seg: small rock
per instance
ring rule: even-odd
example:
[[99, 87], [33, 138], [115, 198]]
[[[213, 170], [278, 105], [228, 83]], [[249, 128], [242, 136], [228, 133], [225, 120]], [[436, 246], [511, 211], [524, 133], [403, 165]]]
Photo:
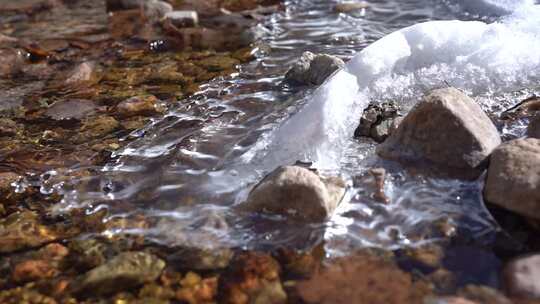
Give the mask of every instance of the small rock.
[[369, 7], [368, 3], [364, 1], [360, 2], [344, 3], [342, 3], [336, 4], [335, 9], [336, 12], [342, 13], [346, 13], [358, 10], [365, 9]]
[[287, 299], [287, 295], [283, 289], [280, 279], [281, 270], [278, 262], [268, 255], [254, 252], [248, 252], [238, 255], [230, 265], [219, 278], [219, 284], [221, 296], [225, 303], [247, 303], [251, 304], [266, 303], [271, 303], [275, 304], [286, 303]]
[[23, 128], [19, 125], [14, 121], [8, 118], [0, 118], [0, 137], [5, 136], [12, 136], [17, 134]]
[[142, 252], [125, 252], [118, 255], [106, 263], [91, 270], [82, 276], [76, 285], [75, 290], [77, 293], [86, 292], [103, 295], [125, 290], [154, 281], [158, 278], [165, 267], [165, 262], [154, 255]]
[[83, 123], [83, 125], [80, 130], [80, 133], [75, 136], [74, 139], [75, 142], [83, 142], [88, 140], [102, 137], [112, 132], [117, 129], [120, 125], [117, 120], [110, 116], [98, 116], [98, 117], [86, 119]]
[[420, 280], [415, 281], [410, 274], [403, 271], [392, 261], [369, 253], [360, 253], [331, 261], [308, 280], [298, 282], [296, 289], [303, 303], [332, 304], [359, 303], [383, 303], [387, 304], [420, 303], [429, 291], [425, 283]]
[[393, 103], [383, 103], [379, 105], [375, 104], [370, 104], [364, 111], [360, 120], [360, 124], [355, 131], [354, 136], [357, 137], [369, 137], [380, 143], [384, 141], [397, 127], [401, 119], [399, 113], [399, 107]]
[[203, 279], [198, 275], [192, 272], [188, 272], [185, 277], [181, 282], [182, 288], [176, 292], [175, 298], [183, 303], [211, 303], [215, 302], [215, 298], [217, 294], [217, 281], [218, 283], [217, 277], [212, 277]]
[[266, 212], [309, 221], [323, 221], [332, 214], [340, 202], [345, 192], [345, 182], [338, 178], [332, 179], [323, 179], [315, 173], [307, 169], [296, 166], [284, 166], [278, 168], [268, 175], [252, 189], [246, 201], [242, 206], [243, 210], [254, 212]]
[[479, 303], [471, 301], [467, 299], [460, 297], [429, 297], [424, 300], [424, 304], [479, 304]]
[[149, 0], [143, 2], [142, 9], [142, 13], [145, 18], [151, 22], [155, 22], [160, 20], [168, 13], [173, 12], [173, 7], [168, 3], [164, 1], [156, 0]]
[[529, 137], [538, 138], [540, 139], [540, 115], [536, 115], [535, 117], [531, 118], [527, 131], [527, 134]]
[[71, 100], [60, 100], [54, 103], [45, 111], [45, 115], [52, 118], [56, 120], [71, 119], [81, 119], [87, 116], [95, 113], [97, 108], [93, 101], [89, 100], [79, 99], [73, 99]]
[[382, 157], [397, 160], [406, 164], [417, 163], [425, 164], [425, 168], [437, 170], [445, 174], [471, 178], [476, 178], [482, 173], [491, 151], [499, 145], [501, 140], [496, 128], [488, 117], [476, 103], [462, 92], [454, 88], [445, 88], [433, 91], [417, 104], [403, 120], [396, 131], [392, 133], [388, 139], [377, 148], [377, 153]]
[[96, 71], [97, 65], [93, 62], [83, 62], [76, 66], [68, 75], [65, 81], [66, 85], [75, 85], [90, 84], [94, 83], [98, 81], [98, 76]]
[[536, 113], [540, 112], [540, 97], [532, 96], [522, 101], [516, 105], [509, 109], [503, 112], [500, 116], [502, 120], [512, 120], [531, 116]]
[[153, 95], [147, 95], [145, 96], [135, 96], [123, 101], [118, 104], [116, 108], [117, 112], [120, 116], [127, 117], [142, 115], [144, 116], [156, 114], [161, 113], [165, 110], [164, 107], [159, 104], [159, 100]]
[[210, 249], [190, 247], [188, 248], [183, 248], [171, 258], [180, 265], [186, 265], [188, 269], [199, 270], [213, 270], [226, 268], [233, 257], [233, 251], [226, 248], [214, 248]]
[[21, 72], [23, 66], [25, 62], [24, 55], [22, 51], [11, 49], [0, 49], [0, 78], [8, 78], [20, 72]]
[[540, 219], [540, 139], [531, 138], [513, 140], [503, 144], [493, 151], [488, 172], [486, 184], [484, 190], [484, 196], [487, 201], [512, 211], [529, 218]]
[[198, 26], [199, 21], [198, 19], [198, 15], [196, 11], [173, 11], [165, 14], [165, 21], [169, 22], [173, 25], [179, 28], [186, 27], [194, 27]]
[[47, 227], [41, 224], [35, 212], [25, 211], [21, 212], [13, 213], [7, 217], [0, 220], [0, 253], [7, 253], [18, 250], [40, 246], [56, 239], [57, 237], [54, 232]]
[[314, 54], [310, 52], [304, 52], [297, 63], [296, 62], [290, 70], [285, 74], [285, 80], [288, 82], [298, 83], [304, 85], [320, 85], [331, 75], [337, 70], [343, 68], [345, 64], [342, 60], [334, 56], [323, 54]]
[[123, 10], [135, 9], [140, 8], [143, 1], [146, 1], [144, 0], [106, 0], [106, 7], [108, 12], [112, 11]]
[[468, 285], [458, 290], [458, 295], [481, 304], [512, 304], [514, 303], [507, 298], [497, 290], [494, 289], [487, 286], [479, 285]]
[[12, 275], [14, 281], [19, 283], [40, 280], [54, 277], [60, 273], [57, 268], [49, 262], [45, 260], [27, 260], [15, 265]]
[[540, 299], [540, 254], [536, 254], [530, 256], [520, 257], [508, 263], [503, 271], [503, 279], [506, 292], [513, 297], [533, 299]]

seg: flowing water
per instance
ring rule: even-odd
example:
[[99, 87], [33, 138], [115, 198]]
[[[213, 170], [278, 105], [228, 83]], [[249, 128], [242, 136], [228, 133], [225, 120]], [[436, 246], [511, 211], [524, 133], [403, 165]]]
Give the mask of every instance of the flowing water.
[[[333, 113], [331, 121], [320, 121], [318, 115], [310, 115], [309, 105], [314, 108], [321, 93], [311, 88], [283, 85], [283, 75], [304, 51], [333, 54], [347, 60], [380, 38], [408, 26], [431, 20], [479, 20], [490, 23], [498, 20], [512, 9], [516, 2], [493, 1], [496, 4], [472, 5], [474, 1], [408, 0], [367, 0], [368, 8], [345, 14], [333, 10], [338, 1], [318, 0], [285, 1], [285, 10], [270, 17], [253, 30], [264, 34], [255, 51], [257, 59], [242, 66], [237, 74], [214, 80], [203, 86], [201, 91], [147, 126], [128, 135], [134, 141], [122, 150], [115, 153], [112, 161], [92, 174], [67, 181], [58, 172], [50, 172], [40, 178], [42, 193], [57, 191], [65, 195], [57, 210], [59, 212], [82, 206], [92, 212], [105, 208], [109, 210], [112, 218], [143, 216], [151, 219], [152, 226], [144, 229], [136, 228], [105, 232], [144, 234], [151, 239], [169, 246], [180, 245], [215, 247], [269, 248], [284, 245], [306, 249], [325, 240], [327, 252], [338, 255], [362, 246], [379, 246], [389, 248], [422, 243], [446, 237], [440, 226], [454, 227], [452, 232], [488, 242], [498, 228], [483, 205], [481, 190], [483, 182], [426, 178], [405, 172], [399, 165], [379, 159], [374, 153], [375, 144], [368, 140], [355, 140], [350, 135], [354, 129], [350, 122], [360, 117], [347, 114], [352, 109], [335, 106], [321, 108]], [[314, 161], [318, 168], [340, 174], [349, 181], [347, 198], [327, 224], [305, 225], [289, 223], [281, 218], [242, 213], [235, 208], [255, 182], [278, 165], [291, 164], [298, 160]], [[400, 78], [378, 78], [378, 84], [369, 86], [366, 100], [381, 101], [392, 99], [402, 103], [406, 110], [425, 89], [444, 85], [442, 76], [434, 78], [435, 84], [410, 87]], [[480, 103], [493, 117], [534, 92], [534, 87], [523, 88], [518, 85], [503, 90], [464, 88], [479, 98]], [[384, 187], [391, 203], [385, 204], [378, 203], [366, 189], [362, 177], [371, 167], [384, 167], [389, 173]], [[327, 83], [335, 99], [360, 98], [356, 94], [363, 86], [344, 76], [342, 84], [350, 84], [350, 91]], [[498, 126], [506, 139], [522, 135], [526, 121], [517, 121], [509, 125], [498, 121]], [[326, 125], [340, 124], [340, 119], [350, 121], [344, 126], [350, 129], [343, 134]], [[358, 115], [367, 102], [361, 101], [353, 112]], [[341, 82], [339, 73], [333, 82]], [[376, 89], [383, 84], [386, 89]]]

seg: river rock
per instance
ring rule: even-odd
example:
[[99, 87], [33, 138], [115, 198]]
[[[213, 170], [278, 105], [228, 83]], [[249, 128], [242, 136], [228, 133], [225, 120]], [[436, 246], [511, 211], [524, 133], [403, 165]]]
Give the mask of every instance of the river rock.
[[369, 137], [380, 143], [384, 141], [398, 126], [402, 119], [399, 114], [399, 108], [395, 103], [391, 103], [374, 104], [370, 104], [364, 111], [360, 120], [360, 123], [354, 133], [354, 137]]
[[164, 17], [168, 13], [173, 11], [172, 5], [164, 1], [156, 0], [148, 0], [143, 2], [142, 9], [143, 16], [148, 20], [154, 22], [158, 21]]
[[536, 138], [540, 138], [540, 115], [536, 115], [535, 117], [531, 118], [527, 131], [527, 135], [530, 137]]
[[253, 212], [264, 212], [274, 214], [279, 214], [287, 217], [309, 221], [322, 221], [331, 215], [338, 205], [343, 197], [345, 192], [345, 182], [338, 178], [323, 178], [308, 169], [296, 166], [284, 166], [278, 168], [268, 175], [253, 188], [248, 197], [246, 202], [242, 204], [242, 210]]
[[300, 58], [286, 74], [285, 77], [285, 81], [306, 85], [320, 85], [331, 75], [337, 70], [343, 68], [345, 64], [342, 60], [337, 57], [325, 54], [316, 54], [309, 52], [304, 52]]
[[141, 5], [144, 0], [106, 0], [106, 7], [107, 11], [127, 10], [140, 8]]
[[335, 5], [335, 11], [341, 13], [348, 13], [354, 11], [365, 9], [369, 7], [368, 3], [364, 1], [359, 2], [341, 3]]
[[488, 117], [473, 100], [460, 91], [454, 88], [445, 88], [433, 91], [417, 104], [403, 120], [395, 132], [382, 144], [377, 149], [377, 153], [382, 157], [399, 161], [406, 164], [422, 163], [448, 175], [455, 175], [463, 177], [475, 178], [481, 174], [486, 165], [488, 156], [501, 142], [500, 137], [496, 128]]
[[167, 12], [164, 17], [166, 21], [170, 22], [173, 25], [179, 28], [184, 27], [194, 27], [198, 25], [199, 21], [198, 19], [198, 15], [196, 11], [170, 11], [172, 12]]
[[151, 115], [161, 113], [165, 110], [156, 97], [152, 95], [142, 95], [129, 98], [119, 103], [116, 108], [118, 114], [123, 117], [128, 117], [140, 115]]
[[157, 279], [165, 267], [165, 262], [154, 255], [143, 252], [125, 252], [118, 255], [106, 263], [89, 271], [81, 277], [79, 281], [75, 283], [74, 291], [78, 293], [87, 292], [94, 294], [109, 294], [134, 287], [151, 282]]
[[490, 162], [487, 179], [484, 191], [484, 196], [486, 200], [490, 202], [529, 218], [540, 219], [540, 139], [532, 138], [521, 139], [513, 140], [503, 144], [493, 151]]
[[540, 299], [540, 254], [534, 254], [536, 255], [527, 256], [518, 258], [510, 262], [505, 268], [503, 272], [504, 287], [507, 293], [511, 296], [521, 298], [525, 298]]
[[79, 99], [69, 99], [65, 100], [59, 100], [54, 103], [46, 110], [44, 114], [49, 117], [55, 120], [73, 119], [77, 119], [79, 120], [87, 116], [94, 114], [98, 108], [96, 104], [91, 100]]

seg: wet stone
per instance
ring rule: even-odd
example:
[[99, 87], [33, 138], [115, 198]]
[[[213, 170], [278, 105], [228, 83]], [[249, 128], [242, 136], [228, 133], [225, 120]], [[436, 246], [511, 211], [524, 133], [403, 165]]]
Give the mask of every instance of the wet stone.
[[504, 269], [503, 274], [504, 286], [507, 293], [511, 296], [519, 298], [532, 299], [540, 299], [540, 254], [534, 254], [532, 255], [518, 258], [510, 262]]
[[381, 157], [398, 161], [406, 165], [416, 165], [431, 171], [436, 174], [473, 179], [479, 176], [486, 167], [488, 155], [502, 142], [496, 128], [488, 117], [474, 101], [462, 92], [454, 88], [445, 88], [432, 91], [419, 102], [402, 121], [396, 131], [389, 136], [386, 141], [377, 147], [377, 152]]
[[240, 207], [243, 211], [277, 214], [293, 219], [309, 221], [323, 221], [332, 214], [339, 204], [345, 193], [345, 182], [339, 178], [322, 178], [315, 173], [307, 169], [296, 166], [286, 166], [278, 168], [268, 175], [253, 188], [249, 194], [247, 200]]
[[399, 112], [399, 108], [395, 103], [387, 102], [388, 103], [376, 104], [370, 104], [364, 111], [360, 119], [360, 123], [354, 133], [354, 137], [368, 137], [373, 139], [377, 142], [382, 142], [396, 129], [401, 119]]
[[246, 303], [276, 303], [274, 304], [286, 303], [287, 296], [283, 289], [280, 279], [281, 270], [279, 264], [271, 256], [261, 253], [251, 252], [247, 252], [238, 255], [220, 277], [219, 279], [220, 295], [225, 303], [237, 304]]
[[171, 258], [179, 267], [192, 269], [193, 270], [213, 270], [226, 268], [229, 264], [233, 257], [233, 251], [227, 248], [214, 248], [208, 249], [191, 247], [193, 248], [183, 248]]
[[141, 5], [143, 1], [147, 1], [145, 0], [106, 0], [106, 5], [107, 11], [127, 10], [140, 8]]
[[97, 107], [94, 102], [90, 100], [78, 99], [67, 100], [60, 100], [54, 103], [45, 111], [45, 115], [52, 118], [56, 120], [71, 119], [75, 119], [79, 120], [87, 116], [96, 113]]
[[484, 190], [484, 198], [489, 202], [517, 213], [528, 218], [540, 219], [540, 139], [531, 138], [513, 140], [505, 143], [494, 150], [491, 156], [490, 165], [488, 169], [487, 179]]
[[514, 304], [507, 297], [497, 290], [487, 286], [475, 285], [467, 285], [458, 291], [458, 295], [480, 304]]
[[160, 102], [155, 96], [151, 95], [144, 96], [135, 96], [121, 102], [117, 105], [116, 110], [119, 115], [123, 117], [128, 117], [142, 115], [152, 115], [162, 113], [165, 109], [160, 103]]
[[527, 131], [527, 136], [540, 139], [540, 114], [532, 118], [531, 117]]
[[83, 142], [87, 140], [99, 138], [103, 137], [108, 134], [116, 130], [120, 125], [117, 120], [110, 116], [100, 116], [93, 118], [89, 118], [84, 121], [81, 129], [81, 133], [74, 137], [75, 142]]
[[6, 253], [28, 248], [36, 247], [54, 240], [57, 238], [54, 232], [40, 223], [38, 217], [34, 212], [28, 211], [13, 213], [7, 217], [0, 220], [0, 253]]
[[196, 11], [174, 11], [166, 13], [164, 17], [166, 22], [170, 22], [173, 25], [179, 28], [186, 27], [194, 27], [198, 26], [199, 21], [198, 19], [198, 15]]
[[165, 262], [154, 255], [142, 252], [124, 252], [111, 259], [106, 263], [91, 270], [82, 276], [79, 281], [75, 284], [74, 290], [78, 293], [105, 294], [109, 294], [123, 290], [125, 290], [154, 281], [158, 278], [165, 267]]
[[152, 22], [158, 21], [162, 18], [168, 13], [173, 12], [173, 7], [168, 3], [164, 1], [156, 0], [147, 0], [143, 2], [142, 9], [144, 17], [148, 20]]
[[430, 293], [430, 289], [421, 281], [414, 281], [411, 275], [400, 270], [398, 266], [389, 260], [369, 253], [360, 253], [332, 261], [307, 281], [302, 281], [297, 284], [297, 290], [304, 303], [332, 304], [359, 303], [381, 303], [392, 304], [421, 303], [424, 296]]
[[361, 2], [356, 2], [342, 3], [336, 4], [335, 9], [336, 12], [343, 13], [347, 13], [359, 10], [365, 9], [369, 7], [368, 3], [364, 1], [359, 1]]
[[501, 119], [506, 120], [513, 120], [521, 118], [528, 117], [535, 115], [536, 113], [540, 113], [540, 97], [532, 96], [522, 101], [513, 107], [501, 113]]
[[12, 120], [8, 118], [0, 118], [0, 137], [5, 136], [13, 136], [21, 132], [23, 127]]
[[285, 81], [305, 85], [320, 85], [337, 70], [343, 68], [345, 64], [342, 60], [334, 56], [323, 54], [316, 54], [309, 52], [304, 52], [297, 62], [288, 71], [285, 76]]
[[92, 84], [97, 83], [98, 79], [97, 71], [97, 67], [96, 63], [92, 62], [82, 62], [73, 68], [66, 78], [65, 83], [68, 85], [77, 85]]

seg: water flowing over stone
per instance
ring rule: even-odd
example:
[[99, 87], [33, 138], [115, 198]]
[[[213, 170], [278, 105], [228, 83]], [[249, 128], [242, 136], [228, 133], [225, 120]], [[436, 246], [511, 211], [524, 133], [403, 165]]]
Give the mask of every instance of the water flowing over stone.
[[496, 128], [477, 103], [455, 88], [446, 88], [432, 91], [410, 111], [393, 134], [382, 144], [377, 149], [377, 153], [381, 156], [386, 158], [395, 159], [408, 165], [416, 164], [418, 166], [435, 166], [441, 171], [446, 173], [477, 177], [481, 174], [487, 163], [487, 159], [493, 149], [502, 142]]
[[531, 138], [514, 140], [506, 143], [494, 150], [490, 160], [490, 164], [485, 190], [485, 199], [492, 203], [513, 211], [530, 218], [540, 219], [540, 139]]
[[[149, 229], [114, 233], [142, 233], [156, 241], [171, 245], [183, 240], [178, 235], [196, 236], [200, 222], [216, 212], [230, 222], [227, 230], [209, 229], [215, 243], [204, 242], [205, 246], [239, 246], [246, 248], [298, 243], [299, 247], [313, 245], [324, 237], [329, 256], [359, 246], [378, 246], [394, 248], [440, 237], [440, 232], [434, 223], [440, 223], [481, 237], [492, 233], [494, 224], [482, 204], [482, 186], [476, 181], [431, 178], [411, 175], [395, 165], [377, 158], [373, 142], [353, 139], [354, 130], [367, 104], [394, 100], [405, 113], [428, 91], [451, 85], [468, 93], [492, 117], [538, 90], [540, 54], [539, 25], [540, 8], [527, 1], [475, 1], [483, 11], [477, 16], [462, 7], [464, 2], [413, 0], [374, 2], [364, 10], [339, 13], [334, 11], [335, 3], [319, 0], [287, 2], [285, 12], [276, 14], [256, 29], [264, 35], [256, 45], [255, 60], [240, 67], [239, 73], [217, 79], [201, 87], [199, 92], [168, 111], [163, 118], [133, 132], [128, 136], [138, 138], [124, 149], [114, 152], [114, 159], [92, 176], [70, 180], [67, 184], [56, 172], [42, 186], [43, 193], [60, 192], [65, 198], [56, 208], [61, 212], [72, 208], [106, 206], [112, 214], [129, 217], [142, 213], [159, 224]], [[342, 173], [353, 184], [344, 201], [327, 223], [308, 227], [289, 226], [284, 230], [281, 220], [269, 219], [262, 224], [237, 215], [236, 205], [244, 200], [246, 192], [265, 175], [280, 166], [293, 164], [300, 160], [311, 163], [322, 172]], [[283, 85], [283, 74], [306, 51], [335, 55], [347, 61], [346, 65], [319, 87], [302, 90]], [[363, 190], [362, 175], [375, 166], [387, 169], [382, 189], [389, 203], [383, 205]], [[497, 125], [504, 139], [524, 136], [524, 120]], [[504, 10], [497, 12], [486, 9], [494, 3]], [[452, 19], [475, 20], [482, 21], [457, 21]]]

